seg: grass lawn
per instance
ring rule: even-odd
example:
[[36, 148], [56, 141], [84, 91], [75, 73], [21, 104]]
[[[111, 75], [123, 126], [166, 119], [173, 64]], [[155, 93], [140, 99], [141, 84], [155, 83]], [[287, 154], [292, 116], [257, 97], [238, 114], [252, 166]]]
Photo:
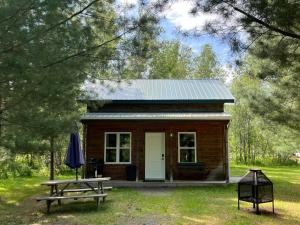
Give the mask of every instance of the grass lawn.
[[[187, 188], [153, 189], [115, 189], [110, 192], [106, 202], [96, 210], [95, 202], [88, 200], [84, 203], [80, 200], [76, 201], [64, 202], [62, 207], [58, 207], [56, 203], [52, 206], [50, 215], [45, 215], [45, 202], [36, 203], [34, 199], [37, 195], [42, 195], [48, 191], [46, 188], [39, 186], [41, 182], [48, 178], [43, 177], [21, 178], [4, 180], [0, 180], [0, 224], [55, 224], [59, 225], [80, 224], [244, 224], [300, 224], [300, 167], [262, 167], [263, 171], [271, 178], [275, 185], [275, 215], [271, 214], [271, 203], [263, 204], [259, 207], [263, 210], [262, 215], [257, 216], [251, 208], [252, 204], [242, 203], [240, 212], [237, 210], [236, 185]], [[242, 175], [247, 171], [248, 166], [238, 166], [234, 165], [231, 169], [231, 175], [235, 176]]]

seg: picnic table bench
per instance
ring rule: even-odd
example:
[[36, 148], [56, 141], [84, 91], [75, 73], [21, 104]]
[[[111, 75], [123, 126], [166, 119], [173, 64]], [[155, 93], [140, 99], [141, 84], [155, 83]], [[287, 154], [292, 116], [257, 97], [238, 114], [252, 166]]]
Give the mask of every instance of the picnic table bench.
[[[59, 205], [61, 205], [61, 200], [68, 199], [74, 199], [74, 200], [86, 198], [95, 198], [98, 208], [101, 198], [104, 202], [107, 195], [106, 190], [111, 190], [113, 187], [103, 187], [103, 183], [110, 180], [110, 177], [103, 177], [101, 178], [94, 178], [74, 180], [50, 180], [43, 183], [40, 185], [50, 186], [50, 195], [48, 196], [37, 197], [36, 200], [41, 201], [45, 200], [47, 205], [47, 213], [51, 212], [50, 211], [51, 203], [57, 200]], [[75, 195], [68, 195], [64, 196], [64, 193], [85, 193], [87, 192], [93, 192], [93, 194]], [[71, 185], [80, 185], [80, 188], [67, 188]]]

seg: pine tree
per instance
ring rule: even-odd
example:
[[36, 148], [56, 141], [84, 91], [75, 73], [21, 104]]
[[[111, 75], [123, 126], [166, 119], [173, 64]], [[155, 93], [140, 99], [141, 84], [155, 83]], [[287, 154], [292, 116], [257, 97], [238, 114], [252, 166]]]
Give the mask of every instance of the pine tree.
[[[80, 106], [75, 100], [81, 92], [81, 85], [86, 79], [95, 77], [98, 73], [93, 73], [94, 69], [98, 70], [107, 66], [116, 46], [118, 37], [114, 21], [116, 16], [110, 2], [97, 0], [91, 1], [72, 1], [72, 5], [69, 0], [36, 1], [16, 0], [8, 0], [0, 3], [0, 82], [0, 122], [1, 146], [8, 150], [6, 143], [17, 143], [20, 135], [24, 133], [29, 133], [31, 137], [41, 141], [48, 141], [49, 149], [45, 149], [45, 153], [50, 149], [53, 158], [56, 139], [62, 134], [66, 135], [75, 120], [78, 119]], [[7, 134], [13, 134], [14, 139], [9, 141], [2, 139], [9, 138]], [[53, 178], [53, 168], [52, 168], [50, 178]], [[27, 142], [31, 141], [28, 137]]]

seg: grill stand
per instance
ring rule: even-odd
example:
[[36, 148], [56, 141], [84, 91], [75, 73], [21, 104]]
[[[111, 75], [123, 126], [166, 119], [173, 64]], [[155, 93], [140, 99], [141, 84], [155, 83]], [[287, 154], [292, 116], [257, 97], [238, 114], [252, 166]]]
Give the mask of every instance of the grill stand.
[[238, 210], [240, 210], [240, 201], [244, 201], [247, 202], [252, 203], [253, 209], [256, 209], [256, 214], [260, 214], [259, 208], [259, 204], [264, 203], [272, 202], [272, 210], [273, 214], [275, 213], [274, 206], [274, 199], [273, 184], [265, 175], [261, 170], [250, 170], [240, 181], [238, 184]]

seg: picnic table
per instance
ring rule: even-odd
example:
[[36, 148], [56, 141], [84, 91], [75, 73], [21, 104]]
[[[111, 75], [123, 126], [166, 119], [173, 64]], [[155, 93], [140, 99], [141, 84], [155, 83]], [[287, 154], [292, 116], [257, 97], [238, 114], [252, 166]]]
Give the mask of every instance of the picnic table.
[[[50, 210], [51, 203], [57, 200], [59, 205], [61, 205], [61, 200], [68, 199], [74, 199], [74, 200], [86, 198], [95, 198], [98, 208], [101, 198], [104, 202], [107, 195], [104, 191], [112, 189], [112, 187], [103, 187], [103, 183], [110, 180], [110, 177], [100, 177], [102, 178], [97, 178], [66, 180], [50, 180], [42, 183], [41, 185], [44, 185], [50, 187], [50, 195], [48, 196], [37, 197], [36, 200], [39, 201], [45, 200], [47, 205], [47, 214]], [[73, 193], [86, 193], [88, 192], [94, 192], [91, 194], [85, 194], [77, 195], [72, 194]], [[80, 186], [75, 188], [70, 188], [70, 186]], [[63, 195], [66, 193], [71, 193], [68, 195]]]

